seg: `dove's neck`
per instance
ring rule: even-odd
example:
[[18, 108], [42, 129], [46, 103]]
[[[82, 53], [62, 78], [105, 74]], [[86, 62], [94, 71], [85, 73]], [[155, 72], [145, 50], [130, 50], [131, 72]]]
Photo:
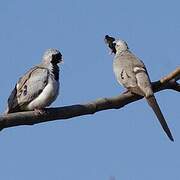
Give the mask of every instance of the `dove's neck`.
[[119, 55], [117, 56], [121, 55], [126, 52], [129, 52], [129, 49], [122, 49], [117, 51], [116, 50], [116, 55]]
[[59, 68], [57, 64], [50, 63], [49, 68], [51, 75], [53, 75], [55, 80], [58, 81], [59, 79]]
[[126, 51], [117, 51], [116, 54], [116, 56], [120, 56]]

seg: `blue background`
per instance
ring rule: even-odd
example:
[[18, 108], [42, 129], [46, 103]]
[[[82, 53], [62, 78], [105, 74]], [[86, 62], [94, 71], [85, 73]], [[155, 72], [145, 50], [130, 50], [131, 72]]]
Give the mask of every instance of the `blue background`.
[[[61, 106], [87, 102], [102, 97], [116, 96], [125, 90], [116, 82], [112, 69], [112, 62], [113, 56], [108, 55], [108, 50], [103, 40], [106, 34], [121, 38], [127, 41], [132, 51], [143, 60], [147, 67], [152, 81], [157, 80], [172, 71], [179, 65], [180, 31], [179, 10], [180, 4], [178, 0], [171, 1], [155, 0], [147, 1], [143, 0], [129, 1], [115, 0], [107, 1], [93, 0], [89, 1], [79, 0], [33, 0], [29, 1], [21, 0], [8, 0], [0, 2], [0, 43], [1, 65], [0, 80], [1, 84], [0, 93], [0, 107], [3, 113], [7, 99], [18, 78], [34, 65], [39, 63], [43, 52], [48, 48], [58, 48], [62, 52], [65, 63], [61, 67], [61, 82], [60, 95], [52, 106]], [[77, 117], [67, 121], [61, 121], [49, 122], [33, 126], [24, 126], [6, 129], [0, 132], [0, 177], [4, 180], [25, 180], [38, 179], [48, 180], [52, 179], [69, 180], [75, 179], [80, 180], [96, 180], [121, 179], [125, 180], [180, 179], [180, 160], [179, 156], [180, 148], [179, 93], [167, 90], [156, 94], [158, 101], [170, 127], [175, 139], [174, 143], [169, 141], [159, 124], [155, 116], [144, 100], [133, 103], [119, 110], [113, 110], [103, 111], [93, 115]]]

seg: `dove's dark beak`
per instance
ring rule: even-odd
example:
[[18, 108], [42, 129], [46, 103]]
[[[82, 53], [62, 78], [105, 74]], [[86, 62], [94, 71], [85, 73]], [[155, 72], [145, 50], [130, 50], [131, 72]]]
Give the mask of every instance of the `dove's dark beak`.
[[63, 62], [63, 58], [61, 53], [60, 52], [57, 56], [58, 62], [59, 63]]
[[115, 47], [116, 43], [114, 42], [115, 40], [116, 39], [110, 36], [106, 35], [104, 39], [105, 42], [111, 50], [111, 54], [112, 53], [116, 54], [116, 50]]
[[64, 60], [62, 56], [61, 55], [61, 60], [60, 58], [59, 63], [62, 63], [63, 65], [64, 61]]

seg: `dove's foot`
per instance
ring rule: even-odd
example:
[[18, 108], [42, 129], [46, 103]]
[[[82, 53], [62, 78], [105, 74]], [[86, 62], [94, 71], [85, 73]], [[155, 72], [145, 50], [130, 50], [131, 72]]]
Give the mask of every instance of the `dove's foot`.
[[127, 90], [122, 93], [125, 94], [126, 94], [130, 92], [130, 90]]
[[41, 108], [35, 108], [34, 111], [35, 111], [35, 115], [42, 115], [46, 114], [46, 109], [44, 108], [39, 109]]

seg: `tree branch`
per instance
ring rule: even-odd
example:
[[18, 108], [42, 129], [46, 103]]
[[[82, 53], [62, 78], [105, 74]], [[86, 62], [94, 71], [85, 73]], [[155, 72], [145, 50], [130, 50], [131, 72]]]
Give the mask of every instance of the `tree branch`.
[[[40, 123], [49, 121], [69, 119], [75, 117], [84, 115], [93, 114], [99, 111], [110, 109], [118, 109], [130, 103], [134, 102], [143, 98], [144, 97], [140, 96], [127, 92], [115, 97], [107, 98], [101, 98], [91, 102], [84, 104], [80, 104], [68, 106], [53, 108], [48, 108], [46, 109], [46, 113], [42, 114], [37, 114], [33, 111], [30, 111], [14, 113], [9, 114], [0, 116], [0, 128], [1, 130], [5, 128], [22, 125], [32, 125]], [[152, 85], [154, 93], [167, 89], [171, 89], [180, 92], [180, 84], [177, 82], [180, 78], [180, 67], [178, 67], [178, 68], [169, 74], [158, 81], [152, 83]]]

